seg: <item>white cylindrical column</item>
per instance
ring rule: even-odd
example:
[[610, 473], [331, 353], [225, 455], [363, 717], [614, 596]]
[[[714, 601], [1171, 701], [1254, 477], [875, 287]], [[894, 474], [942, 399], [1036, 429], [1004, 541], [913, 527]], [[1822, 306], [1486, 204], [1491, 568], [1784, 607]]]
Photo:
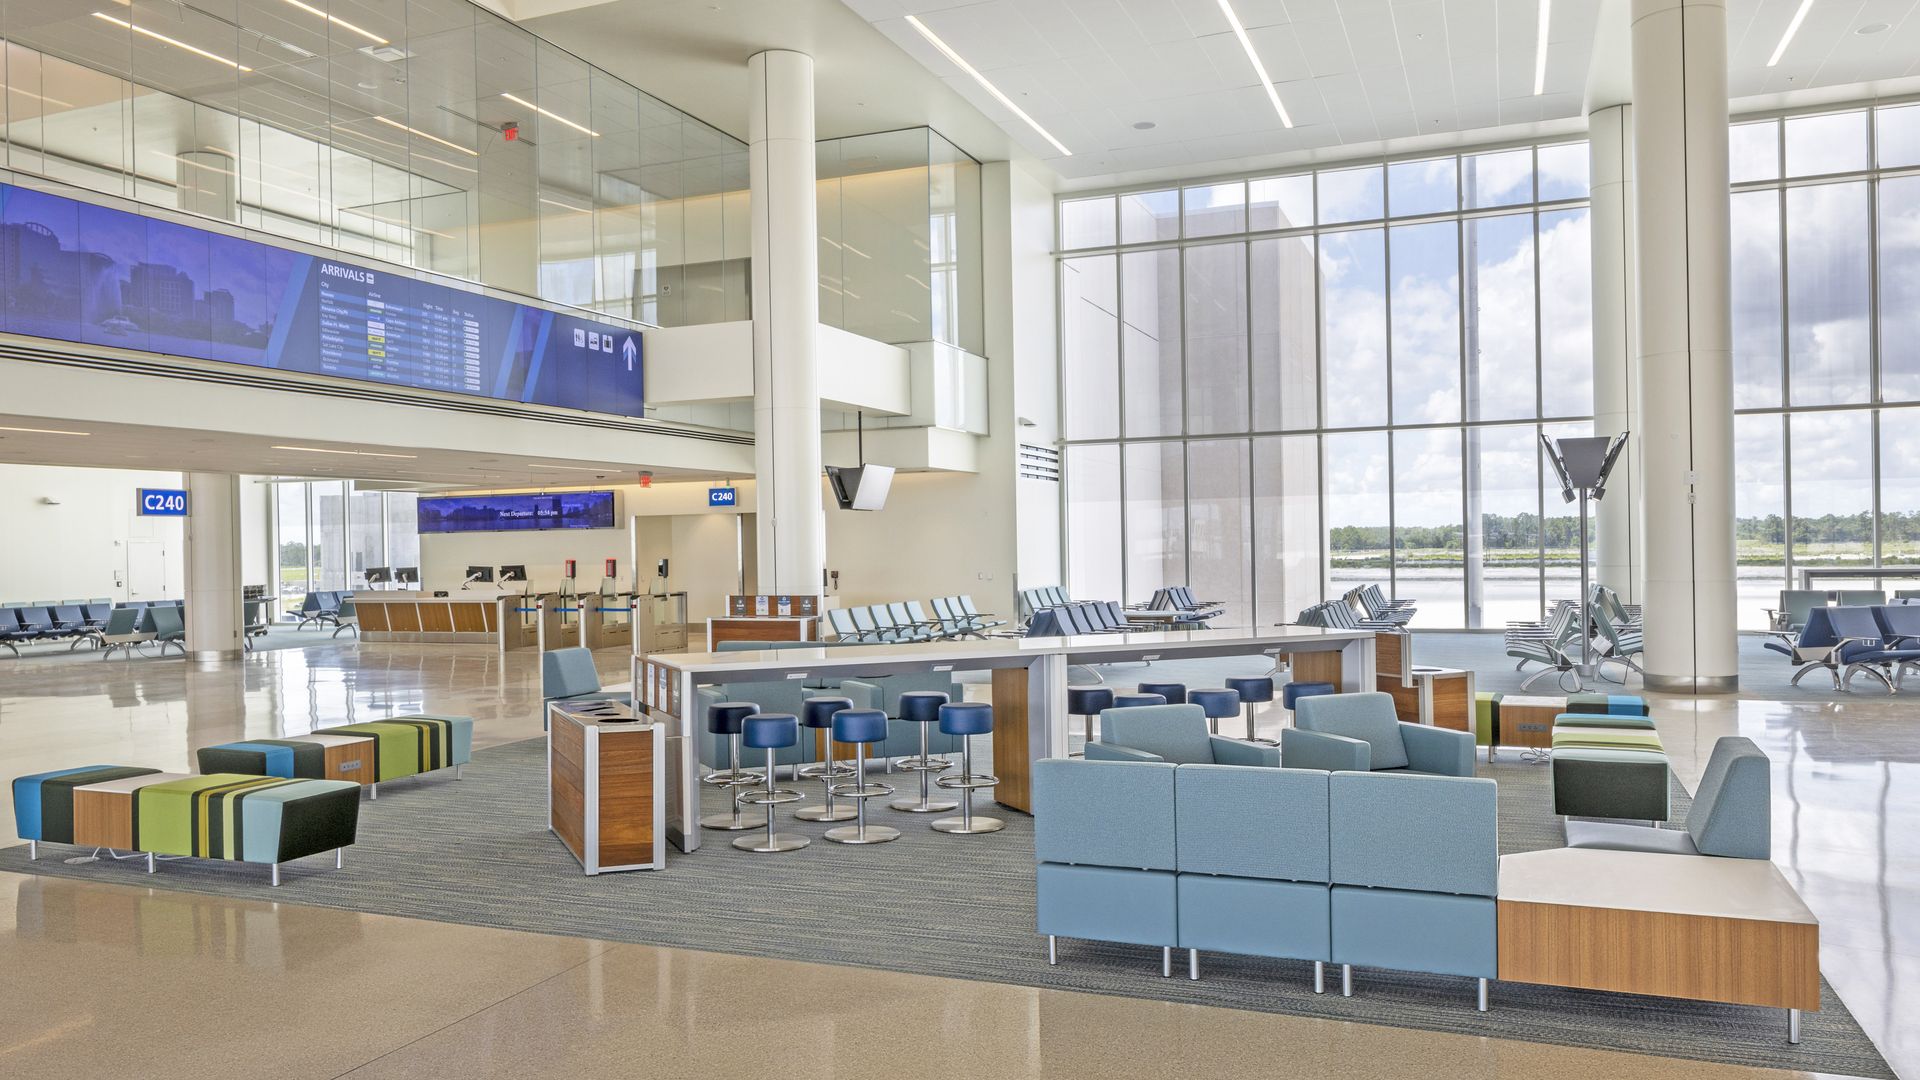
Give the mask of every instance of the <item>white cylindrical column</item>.
[[758, 592], [807, 594], [822, 592], [825, 523], [822, 487], [821, 423], [816, 336], [818, 325], [818, 254], [812, 57], [774, 49], [749, 58], [750, 94], [749, 136], [751, 203], [755, 450], [757, 505]]
[[1646, 685], [1653, 689], [1725, 691], [1737, 688], [1731, 354], [1727, 53], [1725, 0], [1634, 0], [1632, 6], [1633, 164], [1643, 498], [1645, 590], [1643, 595]]
[[222, 150], [189, 150], [177, 155], [177, 196], [179, 209], [231, 222], [239, 221], [236, 162], [233, 156]]
[[1597, 109], [1589, 114], [1591, 196], [1590, 231], [1595, 434], [1610, 437], [1624, 431], [1632, 434], [1595, 513], [1598, 582], [1615, 590], [1626, 604], [1640, 603], [1643, 592], [1641, 513], [1641, 447], [1645, 434], [1640, 423], [1634, 295], [1633, 106], [1624, 104]]
[[229, 474], [187, 473], [188, 515], [185, 524], [185, 627], [188, 656], [198, 662], [241, 658], [243, 651], [243, 583], [239, 477]]

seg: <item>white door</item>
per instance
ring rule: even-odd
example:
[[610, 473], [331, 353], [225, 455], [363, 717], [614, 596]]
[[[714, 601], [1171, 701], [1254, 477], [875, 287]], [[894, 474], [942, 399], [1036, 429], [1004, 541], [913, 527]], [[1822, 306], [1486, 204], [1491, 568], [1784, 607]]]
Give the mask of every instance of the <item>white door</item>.
[[172, 598], [171, 584], [167, 579], [167, 562], [163, 542], [158, 540], [129, 539], [127, 546], [127, 572], [126, 581], [129, 600], [155, 600]]

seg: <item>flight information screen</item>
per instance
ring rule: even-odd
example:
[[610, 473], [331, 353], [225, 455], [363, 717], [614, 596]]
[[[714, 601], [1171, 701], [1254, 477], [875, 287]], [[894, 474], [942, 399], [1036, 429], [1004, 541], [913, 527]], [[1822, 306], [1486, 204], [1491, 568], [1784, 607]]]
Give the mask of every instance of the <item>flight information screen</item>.
[[25, 335], [612, 414], [640, 417], [643, 401], [642, 335], [635, 329], [536, 307], [340, 260], [319, 257], [16, 186], [0, 184], [0, 329]]
[[418, 501], [418, 531], [422, 533], [445, 533], [503, 531], [532, 531], [585, 528], [612, 528], [615, 524], [614, 491], [600, 490], [563, 493], [421, 497]]

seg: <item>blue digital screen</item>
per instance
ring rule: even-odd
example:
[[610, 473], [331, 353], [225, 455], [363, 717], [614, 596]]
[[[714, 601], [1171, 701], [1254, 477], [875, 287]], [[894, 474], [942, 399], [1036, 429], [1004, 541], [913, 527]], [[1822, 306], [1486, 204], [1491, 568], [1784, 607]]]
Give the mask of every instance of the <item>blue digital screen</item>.
[[643, 415], [643, 368], [640, 331], [328, 258], [319, 257], [2, 183], [0, 186], [0, 330], [31, 336], [626, 416]]
[[145, 516], [186, 517], [188, 512], [187, 491], [172, 489], [141, 489], [137, 491], [137, 515]]
[[714, 487], [709, 489], [709, 507], [732, 507], [737, 505], [737, 489], [733, 487]]
[[607, 490], [564, 493], [421, 497], [418, 501], [418, 532], [441, 533], [550, 530], [584, 528], [610, 528], [615, 526], [614, 492]]

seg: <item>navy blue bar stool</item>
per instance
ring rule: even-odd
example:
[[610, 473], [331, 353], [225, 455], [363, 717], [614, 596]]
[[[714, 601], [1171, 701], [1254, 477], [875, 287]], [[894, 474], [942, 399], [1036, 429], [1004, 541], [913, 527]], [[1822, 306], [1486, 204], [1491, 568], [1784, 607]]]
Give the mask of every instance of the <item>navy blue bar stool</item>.
[[761, 713], [744, 720], [743, 736], [745, 747], [765, 750], [767, 766], [764, 789], [751, 789], [740, 792], [735, 804], [762, 805], [766, 808], [765, 836], [759, 837], [739, 837], [732, 842], [736, 848], [761, 853], [788, 851], [806, 847], [811, 842], [803, 836], [779, 834], [775, 829], [775, 805], [801, 800], [801, 792], [774, 787], [776, 750], [796, 746], [798, 735], [798, 720], [791, 714]]
[[1210, 733], [1218, 734], [1218, 723], [1220, 719], [1237, 716], [1241, 713], [1241, 702], [1237, 692], [1227, 689], [1195, 689], [1188, 694], [1188, 703], [1201, 707], [1208, 720]]
[[1163, 695], [1155, 693], [1118, 693], [1113, 696], [1112, 707], [1117, 708], [1139, 707], [1169, 704], [1167, 700]]
[[903, 798], [890, 803], [893, 809], [913, 813], [945, 812], [955, 808], [956, 803], [949, 801], [930, 801], [932, 775], [947, 772], [952, 766], [946, 759], [932, 756], [929, 749], [930, 731], [939, 720], [941, 710], [949, 700], [948, 693], [935, 691], [909, 691], [899, 695], [900, 719], [918, 725], [920, 742], [920, 756], [902, 759], [894, 766], [900, 769], [919, 773], [919, 799]]
[[726, 787], [760, 783], [763, 778], [755, 771], [741, 769], [739, 759], [740, 742], [744, 719], [759, 712], [759, 705], [748, 702], [721, 702], [710, 706], [708, 712], [708, 731], [713, 734], [728, 736], [729, 767], [724, 770], [717, 770], [703, 778], [703, 782], [710, 785]]
[[1184, 684], [1175, 682], [1143, 682], [1138, 685], [1138, 691], [1143, 694], [1157, 694], [1165, 698], [1167, 704], [1187, 704], [1187, 691]]
[[961, 817], [938, 819], [930, 824], [933, 829], [947, 833], [966, 834], [995, 832], [1004, 828], [1005, 822], [999, 818], [974, 816], [972, 812], [972, 794], [974, 790], [996, 786], [999, 778], [990, 774], [974, 774], [971, 769], [971, 735], [992, 733], [993, 717], [991, 706], [983, 702], [960, 702], [940, 706], [938, 726], [944, 734], [960, 736], [962, 741], [961, 771], [958, 775], [940, 777], [937, 783], [940, 787], [961, 792]]
[[1230, 677], [1225, 680], [1226, 687], [1238, 693], [1245, 708], [1246, 732], [1246, 741], [1259, 742], [1274, 746], [1275, 740], [1257, 738], [1253, 706], [1257, 703], [1271, 703], [1274, 699], [1274, 682], [1269, 676]]
[[[1115, 694], [1107, 687], [1079, 687], [1069, 686], [1068, 691], [1069, 713], [1083, 718], [1083, 742], [1094, 742], [1093, 717], [1105, 709], [1115, 707]], [[1068, 756], [1084, 756], [1084, 749]]]
[[1282, 689], [1283, 707], [1291, 714], [1294, 710], [1298, 700], [1305, 697], [1337, 694], [1337, 688], [1330, 682], [1288, 682]]
[[821, 780], [825, 793], [824, 804], [800, 808], [793, 815], [797, 820], [818, 821], [841, 821], [853, 819], [857, 813], [852, 806], [837, 805], [832, 788], [834, 779], [852, 776], [852, 765], [835, 761], [835, 742], [831, 735], [832, 717], [835, 713], [853, 707], [852, 701], [844, 697], [822, 696], [807, 699], [804, 703], [800, 723], [807, 732], [826, 731], [823, 763], [807, 766], [799, 771], [800, 778]]
[[891, 841], [900, 835], [898, 830], [887, 826], [869, 826], [866, 821], [865, 800], [892, 794], [895, 789], [885, 784], [869, 784], [865, 782], [867, 746], [884, 742], [887, 736], [887, 716], [882, 710], [850, 708], [832, 714], [831, 739], [855, 745], [855, 774], [852, 780], [844, 783], [829, 781], [832, 795], [853, 800], [856, 808], [855, 825], [838, 827], [825, 831], [826, 840], [845, 844], [873, 844]]

